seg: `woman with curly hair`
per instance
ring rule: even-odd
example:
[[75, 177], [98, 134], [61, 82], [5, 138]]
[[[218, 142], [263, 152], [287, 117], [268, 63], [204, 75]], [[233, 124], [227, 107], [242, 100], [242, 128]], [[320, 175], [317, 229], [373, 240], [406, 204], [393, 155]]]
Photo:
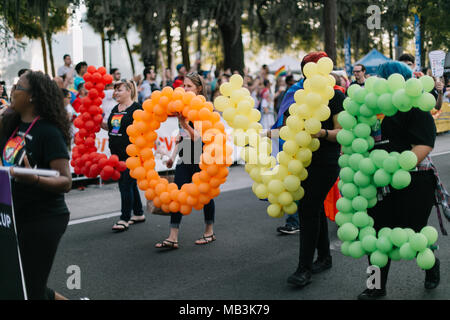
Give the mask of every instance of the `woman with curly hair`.
[[[28, 298], [34, 300], [51, 300], [64, 298], [46, 287], [48, 278], [59, 242], [66, 229], [69, 219], [69, 212], [64, 199], [64, 194], [70, 191], [72, 183], [69, 165], [69, 148], [71, 140], [71, 126], [64, 106], [62, 93], [55, 82], [41, 72], [28, 71], [20, 77], [13, 94], [11, 108], [6, 112], [0, 115], [0, 141], [1, 161], [3, 166], [11, 167], [13, 204], [15, 212], [18, 240]], [[56, 177], [44, 177], [36, 175], [24, 175], [14, 172], [14, 167], [28, 167], [58, 171], [60, 175]]]

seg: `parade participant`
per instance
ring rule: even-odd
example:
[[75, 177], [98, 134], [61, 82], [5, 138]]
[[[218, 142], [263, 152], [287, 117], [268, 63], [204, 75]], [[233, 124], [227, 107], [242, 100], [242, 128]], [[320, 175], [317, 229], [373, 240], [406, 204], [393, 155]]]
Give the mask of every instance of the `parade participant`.
[[70, 55], [66, 54], [63, 57], [64, 65], [59, 68], [57, 72], [57, 76], [62, 77], [68, 73], [73, 73], [72, 60]]
[[354, 84], [358, 84], [359, 86], [364, 87], [366, 78], [366, 69], [364, 65], [360, 64], [356, 64], [353, 69], [353, 73], [355, 77], [355, 81], [351, 82], [350, 86]]
[[[393, 116], [385, 116], [381, 124], [381, 136], [375, 142], [375, 149], [383, 149], [389, 152], [401, 152], [409, 150], [415, 153], [418, 160], [416, 170], [411, 172], [411, 183], [406, 189], [397, 190], [392, 188], [384, 189], [382, 194], [380, 189], [378, 195], [378, 202], [376, 206], [368, 210], [368, 214], [374, 219], [374, 227], [377, 232], [384, 227], [395, 228], [395, 227], [410, 228], [419, 233], [426, 225], [432, 208], [435, 203], [436, 175], [430, 163], [428, 155], [433, 150], [436, 138], [436, 129], [431, 113], [422, 111], [418, 108], [413, 108], [407, 112], [398, 112]], [[412, 72], [405, 64], [397, 62], [388, 62], [379, 66], [378, 75], [386, 80], [392, 73], [399, 73], [407, 80], [412, 77]], [[391, 260], [389, 259], [387, 265], [381, 269], [381, 289], [367, 289], [357, 297], [362, 300], [372, 300], [385, 296], [387, 279]], [[425, 288], [432, 289], [438, 287], [440, 276], [439, 267], [440, 261], [436, 258], [435, 266], [431, 269], [426, 271]]]
[[[16, 220], [17, 233], [28, 298], [32, 300], [51, 300], [63, 298], [46, 287], [49, 275], [60, 240], [65, 231], [69, 221], [69, 212], [64, 199], [64, 194], [70, 191], [72, 183], [69, 161], [70, 157], [68, 151], [71, 140], [71, 126], [64, 106], [62, 93], [55, 82], [41, 72], [35, 72], [29, 71], [20, 77], [14, 92], [11, 107], [1, 120], [0, 131], [0, 145], [2, 166], [11, 167], [13, 201]], [[24, 175], [15, 173], [14, 166], [56, 170], [60, 173], [59, 177], [43, 177], [35, 175]]]
[[[196, 172], [200, 172], [199, 161], [202, 150], [201, 139], [200, 135], [195, 131], [191, 122], [184, 118], [182, 114], [178, 114], [178, 118], [180, 126], [180, 136], [181, 138], [175, 148], [180, 149], [179, 155], [180, 160], [175, 169], [175, 182], [180, 189], [184, 184], [192, 182], [192, 177]], [[213, 230], [213, 226], [215, 217], [215, 204], [213, 199], [203, 208], [205, 220], [205, 231], [202, 237], [194, 243], [198, 245], [203, 245], [208, 244], [216, 240], [216, 237]], [[176, 213], [171, 213], [170, 228], [170, 232], [169, 237], [165, 240], [156, 244], [155, 248], [163, 248], [178, 249], [178, 240], [179, 228], [182, 218], [182, 214], [178, 212]], [[192, 92], [198, 95], [204, 95], [206, 90], [204, 80], [195, 72], [186, 75], [184, 81], [184, 88], [186, 92]], [[174, 157], [167, 161], [167, 168], [173, 167]]]
[[[137, 97], [137, 88], [133, 81], [123, 80], [115, 83], [114, 88], [115, 91], [114, 96], [118, 104], [112, 109], [107, 121], [102, 123], [102, 128], [108, 131], [109, 137], [109, 146], [111, 153], [117, 155], [120, 161], [126, 161], [128, 157], [126, 151], [126, 147], [130, 144], [129, 137], [126, 131], [129, 125], [133, 124], [133, 113], [137, 110], [143, 109], [136, 101]], [[142, 203], [138, 189], [136, 180], [130, 176], [130, 172], [128, 168], [122, 173], [118, 183], [121, 196], [121, 216], [119, 221], [114, 224], [112, 230], [118, 232], [128, 230], [129, 225], [145, 221], [145, 217], [143, 213]], [[130, 216], [133, 210], [134, 217]]]
[[184, 85], [184, 79], [187, 73], [186, 67], [182, 64], [178, 64], [176, 67], [178, 74], [175, 78], [173, 82], [173, 86], [174, 90], [176, 88]]
[[[335, 93], [334, 97], [330, 100], [329, 105], [331, 112], [330, 118], [322, 123], [322, 129], [314, 137], [320, 139], [321, 146], [313, 155], [311, 164], [308, 170], [308, 178], [302, 183], [305, 193], [304, 198], [299, 201], [298, 212], [300, 227], [300, 250], [298, 267], [295, 273], [288, 278], [288, 282], [298, 287], [303, 287], [311, 282], [312, 273], [318, 273], [331, 268], [332, 262], [328, 232], [327, 219], [323, 209], [324, 200], [338, 178], [339, 171], [338, 160], [340, 153], [340, 147], [336, 140], [337, 133], [342, 129], [337, 120], [338, 115], [343, 109], [344, 94], [338, 89], [334, 89]], [[327, 56], [325, 52], [314, 52], [305, 56], [301, 64], [302, 69], [309, 62], [318, 62], [320, 58]], [[283, 103], [280, 112], [282, 116], [289, 113], [290, 100], [286, 100], [287, 104]], [[286, 99], [292, 99], [295, 92], [286, 94]], [[313, 263], [314, 254], [317, 248], [318, 254], [317, 260]]]

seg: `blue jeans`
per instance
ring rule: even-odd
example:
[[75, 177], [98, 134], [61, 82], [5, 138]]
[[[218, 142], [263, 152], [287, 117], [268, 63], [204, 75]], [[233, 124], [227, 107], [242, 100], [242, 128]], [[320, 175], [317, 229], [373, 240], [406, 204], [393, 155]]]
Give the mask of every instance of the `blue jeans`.
[[143, 216], [143, 209], [141, 200], [140, 195], [138, 189], [136, 180], [131, 177], [129, 168], [122, 173], [120, 178], [118, 182], [121, 196], [121, 211], [122, 213], [120, 219], [127, 222], [131, 220], [131, 212], [132, 210], [135, 216]]
[[286, 226], [294, 227], [295, 228], [299, 228], [299, 221], [298, 210], [296, 213], [291, 215], [287, 215], [286, 224]]

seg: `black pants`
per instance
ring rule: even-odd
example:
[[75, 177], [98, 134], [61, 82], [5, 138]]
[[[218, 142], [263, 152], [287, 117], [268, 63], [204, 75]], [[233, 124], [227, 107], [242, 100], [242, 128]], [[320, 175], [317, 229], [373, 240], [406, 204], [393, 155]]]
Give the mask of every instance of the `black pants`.
[[305, 191], [305, 197], [299, 201], [298, 211], [300, 226], [300, 240], [299, 271], [311, 270], [315, 251], [317, 247], [319, 258], [324, 258], [330, 256], [330, 244], [328, 234], [328, 226], [323, 203], [326, 198], [328, 193], [335, 183], [339, 173], [339, 168], [337, 165], [319, 166], [315, 165], [308, 168], [308, 178], [302, 184]]
[[28, 298], [31, 300], [54, 300], [54, 291], [47, 288], [47, 282], [60, 240], [66, 230], [69, 220], [69, 214], [62, 214], [31, 221], [23, 222], [17, 221], [17, 228], [18, 240]]
[[[175, 182], [180, 189], [184, 184], [192, 182], [192, 177], [195, 173], [200, 172], [199, 165], [195, 164], [189, 164], [181, 163], [176, 166], [175, 173]], [[204, 213], [205, 220], [205, 224], [210, 225], [214, 223], [215, 219], [215, 204], [213, 198], [209, 203], [205, 205], [203, 209]], [[179, 211], [171, 214], [170, 224], [171, 228], [176, 228], [178, 229], [182, 219], [182, 215]]]
[[143, 209], [141, 200], [136, 180], [130, 176], [130, 172], [128, 168], [122, 173], [120, 178], [118, 182], [121, 196], [121, 215], [120, 220], [128, 222], [131, 218], [131, 212], [132, 210], [135, 216], [143, 216]]
[[[428, 219], [431, 213], [432, 208], [435, 203], [435, 198], [436, 178], [432, 171], [425, 171], [411, 172], [411, 183], [407, 188], [400, 190], [391, 189], [391, 193], [385, 196], [383, 200], [378, 202], [374, 208], [368, 210], [368, 214], [375, 219], [374, 228], [377, 232], [384, 227], [395, 228], [395, 227], [410, 228], [416, 232], [420, 232], [422, 228], [428, 224]], [[387, 265], [381, 269], [381, 282], [382, 288], [385, 288], [391, 261], [389, 258]]]

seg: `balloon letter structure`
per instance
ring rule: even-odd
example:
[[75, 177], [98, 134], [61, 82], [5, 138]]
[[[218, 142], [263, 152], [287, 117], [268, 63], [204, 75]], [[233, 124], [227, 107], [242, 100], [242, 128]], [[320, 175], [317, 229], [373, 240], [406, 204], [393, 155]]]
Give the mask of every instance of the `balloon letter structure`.
[[400, 74], [393, 74], [387, 80], [373, 77], [367, 79], [365, 89], [353, 84], [348, 90], [349, 97], [344, 101], [344, 111], [339, 114], [338, 120], [343, 128], [336, 138], [342, 146], [343, 154], [338, 161], [341, 168], [339, 188], [343, 196], [336, 204], [339, 211], [335, 219], [339, 227], [338, 236], [343, 242], [341, 250], [344, 255], [359, 258], [366, 254], [370, 256], [371, 264], [384, 268], [390, 257], [393, 261], [403, 259], [410, 260], [416, 257], [418, 266], [426, 270], [432, 268], [435, 262], [435, 257], [430, 247], [437, 241], [438, 233], [433, 227], [428, 226], [422, 229], [420, 233], [416, 233], [411, 229], [393, 228], [382, 228], [377, 234], [373, 227], [374, 221], [367, 213], [367, 209], [375, 206], [377, 202], [377, 187], [385, 187], [389, 185], [396, 190], [405, 188], [411, 183], [410, 171], [417, 166], [417, 157], [412, 151], [405, 151], [400, 154], [396, 152], [389, 153], [383, 150], [371, 150], [374, 146], [374, 140], [371, 136], [371, 127], [377, 123], [377, 114], [383, 113], [388, 116], [394, 116], [398, 111], [407, 112], [414, 106], [428, 112], [435, 106], [435, 99], [429, 92], [434, 86], [433, 78], [425, 76], [419, 79], [410, 79], [406, 82]]
[[89, 66], [87, 72], [84, 76], [85, 83], [85, 87], [89, 92], [88, 96], [84, 97], [80, 109], [80, 115], [74, 120], [74, 126], [79, 129], [75, 136], [75, 147], [73, 148], [71, 165], [73, 166], [76, 174], [82, 174], [90, 178], [94, 178], [100, 175], [103, 180], [119, 180], [121, 172], [127, 169], [124, 162], [120, 162], [117, 156], [113, 155], [108, 159], [106, 155], [98, 153], [95, 144], [96, 133], [100, 131], [100, 126], [103, 120], [101, 105], [104, 97], [104, 89], [106, 84], [112, 83], [113, 77], [106, 73], [106, 69], [101, 66], [98, 70], [93, 66]]
[[[190, 214], [193, 209], [200, 210], [214, 198], [220, 194], [220, 185], [224, 183], [228, 175], [228, 168], [232, 163], [232, 147], [226, 145], [226, 136], [224, 124], [220, 120], [220, 114], [214, 111], [212, 103], [206, 101], [203, 96], [197, 96], [190, 92], [185, 92], [183, 88], [175, 88], [166, 87], [161, 91], [152, 92], [151, 99], [144, 101], [143, 110], [138, 110], [133, 114], [134, 122], [127, 130], [131, 143], [126, 150], [129, 157], [125, 163], [130, 170], [130, 175], [138, 181], [139, 188], [144, 191], [147, 199], [152, 200], [155, 206], [160, 208], [165, 212], [180, 212], [185, 215]], [[175, 183], [170, 183], [165, 179], [161, 178], [155, 170], [155, 163], [153, 150], [157, 136], [156, 130], [160, 128], [160, 124], [166, 120], [169, 114], [182, 113], [184, 118], [194, 123], [195, 131], [201, 134], [201, 138], [204, 144], [200, 164], [201, 172], [195, 173], [192, 178], [192, 183], [183, 185], [180, 191]]]
[[259, 134], [262, 128], [258, 122], [261, 117], [260, 112], [254, 108], [254, 101], [247, 89], [242, 88], [243, 80], [239, 75], [234, 75], [228, 83], [223, 84], [220, 88], [221, 95], [214, 102], [216, 109], [223, 112], [223, 117], [233, 129], [234, 142], [237, 146], [244, 147], [241, 156], [246, 163], [246, 170], [254, 182], [252, 189], [256, 196], [261, 199], [268, 199], [270, 204], [267, 211], [270, 216], [276, 218], [282, 217], [284, 213], [293, 214], [298, 210], [295, 202], [303, 198], [304, 191], [300, 183], [308, 177], [306, 168], [311, 164], [312, 152], [317, 151], [320, 145], [319, 140], [310, 136], [318, 133], [321, 128], [321, 121], [327, 120], [330, 116], [329, 101], [334, 95], [333, 87], [335, 83], [334, 78], [329, 74], [333, 68], [333, 64], [330, 58], [322, 58], [317, 63], [309, 63], [305, 65], [304, 72], [308, 79], [304, 83], [304, 89], [295, 92], [295, 103], [290, 106], [290, 115], [286, 121], [287, 125], [280, 130], [280, 137], [285, 141], [282, 152], [277, 155], [277, 159], [271, 156], [272, 148], [272, 140], [266, 137], [262, 138]]

